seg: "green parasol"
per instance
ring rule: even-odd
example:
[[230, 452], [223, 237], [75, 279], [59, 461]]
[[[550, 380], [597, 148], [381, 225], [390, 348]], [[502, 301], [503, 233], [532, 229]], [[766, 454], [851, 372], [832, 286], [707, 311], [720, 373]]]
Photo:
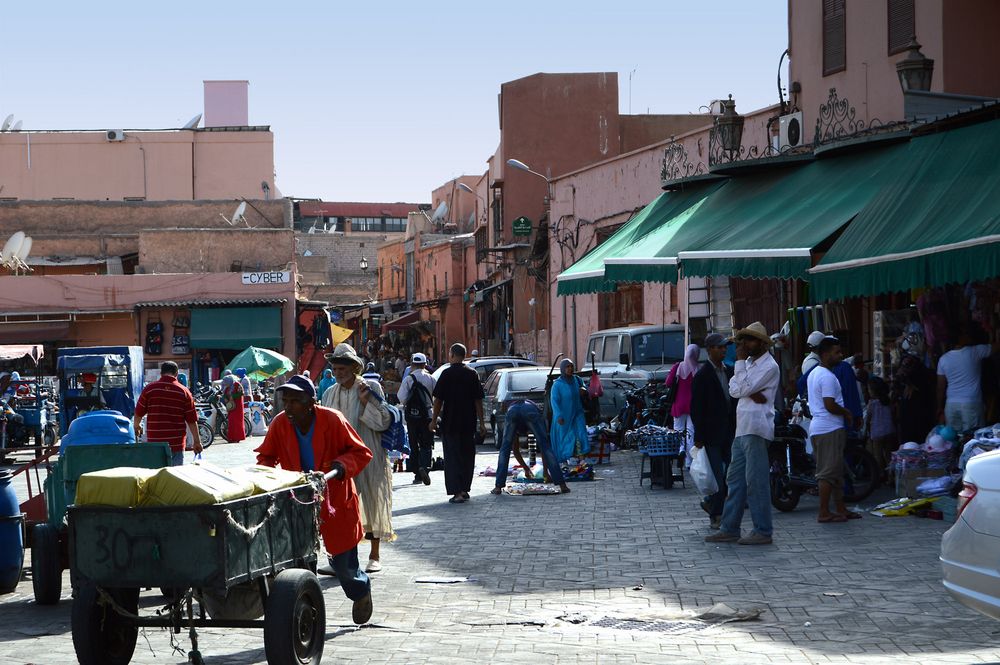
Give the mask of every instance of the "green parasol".
[[255, 380], [260, 381], [294, 370], [294, 363], [282, 354], [269, 350], [251, 346], [240, 353], [228, 364], [227, 368], [235, 373], [237, 368], [246, 368], [247, 376]]

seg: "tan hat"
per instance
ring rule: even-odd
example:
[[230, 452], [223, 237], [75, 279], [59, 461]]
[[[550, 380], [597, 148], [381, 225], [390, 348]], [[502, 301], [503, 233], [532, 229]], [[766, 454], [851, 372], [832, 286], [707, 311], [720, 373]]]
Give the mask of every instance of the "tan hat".
[[755, 322], [744, 328], [738, 331], [733, 337], [738, 340], [741, 336], [747, 336], [752, 337], [761, 341], [766, 345], [770, 345], [772, 341], [768, 335], [764, 326], [759, 322]]
[[332, 364], [353, 364], [355, 367], [355, 373], [360, 374], [364, 369], [364, 363], [350, 344], [342, 343], [337, 345], [333, 353], [325, 355], [325, 359]]

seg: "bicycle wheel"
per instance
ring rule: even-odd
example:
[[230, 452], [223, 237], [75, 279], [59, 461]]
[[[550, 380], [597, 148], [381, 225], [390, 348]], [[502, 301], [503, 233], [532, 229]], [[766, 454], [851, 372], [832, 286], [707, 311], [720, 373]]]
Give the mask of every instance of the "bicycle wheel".
[[855, 502], [861, 501], [871, 495], [878, 486], [879, 480], [879, 472], [878, 465], [873, 455], [863, 448], [856, 447], [845, 450], [844, 489], [844, 501]]

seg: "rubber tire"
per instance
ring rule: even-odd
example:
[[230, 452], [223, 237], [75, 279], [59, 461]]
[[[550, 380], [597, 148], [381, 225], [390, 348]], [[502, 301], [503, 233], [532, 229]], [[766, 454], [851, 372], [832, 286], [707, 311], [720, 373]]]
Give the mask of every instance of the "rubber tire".
[[[109, 606], [103, 606], [98, 603], [98, 594], [95, 586], [88, 584], [77, 589], [77, 594], [73, 602], [71, 619], [73, 643], [80, 665], [126, 665], [131, 661], [136, 644], [138, 629]], [[119, 605], [131, 613], [137, 613], [139, 589], [115, 589], [109, 591]]]
[[58, 603], [61, 596], [62, 582], [62, 570], [59, 537], [58, 531], [48, 524], [44, 523], [35, 526], [32, 532], [32, 547], [31, 558], [32, 584], [35, 602], [40, 605], [54, 605]]
[[250, 437], [253, 427], [253, 420], [249, 413], [245, 413], [244, 420], [245, 429], [245, 433], [246, 437]]
[[857, 458], [860, 464], [855, 463], [855, 469], [861, 468], [863, 472], [867, 472], [867, 485], [862, 487], [861, 491], [855, 491], [849, 493], [845, 491], [844, 501], [853, 503], [862, 501], [872, 494], [878, 486], [880, 473], [877, 462], [872, 454], [866, 450], [858, 448], [847, 452]]
[[[275, 579], [266, 602], [264, 624], [264, 640], [266, 660], [269, 665], [318, 665], [321, 661], [325, 638], [325, 604], [321, 588], [315, 574], [305, 569], [287, 569], [280, 572]], [[312, 621], [307, 617], [312, 614]]]
[[211, 446], [214, 441], [215, 436], [211, 429], [205, 421], [199, 419], [198, 424], [199, 437], [203, 448], [207, 448]]

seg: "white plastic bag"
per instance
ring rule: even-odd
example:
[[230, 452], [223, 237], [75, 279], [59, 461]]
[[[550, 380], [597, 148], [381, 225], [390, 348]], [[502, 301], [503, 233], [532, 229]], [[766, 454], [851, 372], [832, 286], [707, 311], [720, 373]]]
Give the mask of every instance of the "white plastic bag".
[[703, 448], [693, 447], [691, 450], [691, 460], [690, 472], [692, 480], [700, 494], [707, 497], [714, 494], [719, 490], [718, 485], [706, 452]]

